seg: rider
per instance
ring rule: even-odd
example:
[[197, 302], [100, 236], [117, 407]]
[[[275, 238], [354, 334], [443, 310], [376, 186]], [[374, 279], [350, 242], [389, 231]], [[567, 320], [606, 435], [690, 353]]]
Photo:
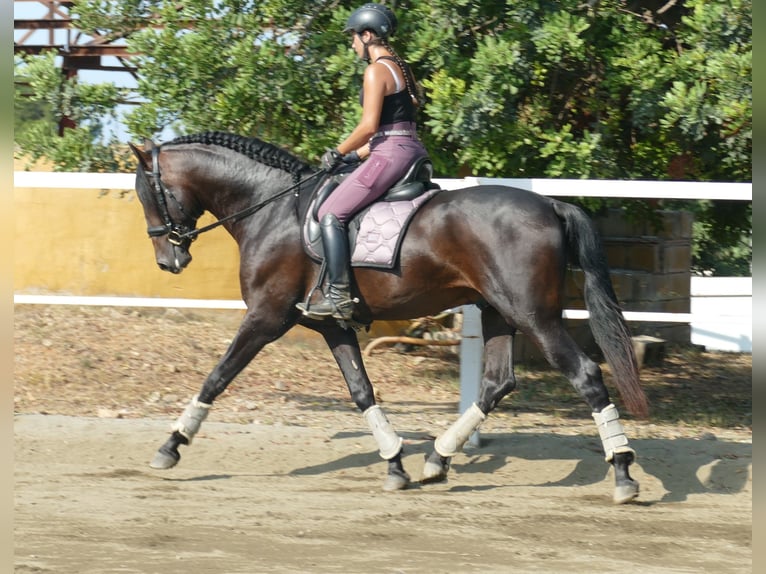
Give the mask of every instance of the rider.
[[427, 156], [427, 152], [417, 137], [415, 115], [418, 102], [415, 79], [409, 66], [391, 47], [387, 39], [396, 32], [397, 20], [391, 9], [377, 3], [366, 3], [349, 16], [344, 32], [352, 34], [352, 47], [358, 56], [369, 63], [365, 70], [361, 95], [362, 113], [361, 119], [350, 135], [334, 149], [327, 150], [322, 157], [322, 166], [331, 172], [345, 161], [366, 160], [337, 186], [319, 208], [318, 213], [329, 281], [323, 300], [313, 304], [298, 303], [298, 307], [308, 317], [318, 319], [329, 317], [344, 320], [351, 319], [354, 303], [350, 296], [349, 247], [345, 226], [355, 213], [373, 202], [402, 177], [416, 160]]

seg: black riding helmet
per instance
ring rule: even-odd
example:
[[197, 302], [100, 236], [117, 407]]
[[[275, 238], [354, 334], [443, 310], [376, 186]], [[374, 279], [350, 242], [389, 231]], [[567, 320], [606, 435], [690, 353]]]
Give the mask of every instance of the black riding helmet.
[[366, 3], [351, 14], [344, 29], [344, 33], [353, 31], [360, 35], [364, 30], [371, 30], [380, 38], [384, 39], [394, 35], [397, 27], [397, 20], [395, 15], [392, 10], [387, 7], [377, 3]]

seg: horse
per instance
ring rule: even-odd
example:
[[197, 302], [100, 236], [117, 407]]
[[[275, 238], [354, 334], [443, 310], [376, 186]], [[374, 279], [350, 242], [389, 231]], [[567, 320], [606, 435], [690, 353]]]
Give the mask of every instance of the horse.
[[177, 275], [191, 262], [190, 245], [206, 228], [196, 228], [198, 218], [209, 211], [238, 243], [240, 288], [246, 311], [234, 339], [175, 423], [150, 464], [155, 469], [169, 469], [180, 461], [179, 446], [190, 445], [215, 400], [266, 344], [275, 341], [297, 324], [321, 334], [335, 359], [353, 400], [369, 427], [387, 467], [383, 490], [402, 490], [413, 483], [402, 463], [402, 439], [378, 404], [360, 352], [357, 328], [377, 320], [406, 320], [434, 314], [471, 303], [480, 307], [483, 339], [483, 371], [477, 400], [434, 441], [433, 450], [426, 456], [420, 483], [446, 481], [451, 462], [493, 409], [516, 387], [512, 349], [514, 336], [521, 331], [539, 347], [548, 363], [565, 375], [590, 408], [602, 442], [606, 462], [613, 466], [615, 479], [613, 502], [621, 505], [638, 497], [639, 485], [628, 473], [637, 453], [630, 446], [616, 408], [603, 381], [601, 367], [576, 344], [563, 324], [564, 280], [568, 265], [578, 265], [584, 273], [583, 293], [594, 338], [609, 365], [624, 406], [638, 419], [648, 415], [648, 402], [641, 385], [630, 333], [613, 288], [601, 240], [589, 216], [578, 206], [509, 186], [484, 185], [438, 192], [417, 210], [403, 238], [397, 263], [392, 269], [354, 267], [352, 293], [357, 298], [352, 325], [332, 319], [311, 320], [295, 307], [315, 290], [323, 266], [308, 255], [301, 237], [301, 212], [320, 172], [290, 152], [256, 138], [221, 132], [208, 132], [181, 137], [159, 144], [146, 139], [142, 148], [129, 144], [137, 160], [135, 185], [159, 269]]

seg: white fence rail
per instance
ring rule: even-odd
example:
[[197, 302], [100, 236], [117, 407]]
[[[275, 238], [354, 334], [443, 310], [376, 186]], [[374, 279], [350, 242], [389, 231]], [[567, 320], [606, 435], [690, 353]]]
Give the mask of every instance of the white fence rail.
[[562, 197], [594, 197], [648, 199], [656, 198], [694, 200], [705, 199], [752, 200], [752, 183], [702, 182], [653, 181], [637, 180], [599, 180], [563, 179], [491, 178], [470, 177], [461, 179], [433, 179], [445, 189], [456, 189], [476, 185], [503, 185], [533, 191], [542, 195]]
[[[691, 342], [713, 350], [737, 352], [752, 352], [752, 277], [692, 277], [691, 313], [661, 313], [624, 311], [623, 315], [627, 321], [640, 321], [689, 323], [691, 327]], [[72, 305], [77, 306], [106, 306], [245, 310], [246, 306], [242, 300], [220, 300], [177, 298], [116, 297], [106, 296], [74, 296], [23, 294], [14, 294], [14, 304]], [[564, 310], [562, 317], [572, 319], [588, 319], [587, 310]], [[480, 340], [480, 325], [475, 336], [464, 323], [462, 338], [477, 336]], [[464, 311], [466, 315], [475, 311], [475, 306], [465, 306]]]
[[702, 345], [711, 350], [752, 353], [752, 277], [700, 277], [692, 276], [691, 281], [690, 319], [692, 343]]
[[[752, 183], [698, 182], [623, 180], [543, 179], [513, 178], [485, 178], [469, 177], [461, 179], [434, 179], [443, 189], [456, 189], [477, 185], [504, 185], [532, 191], [543, 195], [563, 197], [599, 197], [649, 199], [654, 198], [695, 200], [704, 199], [752, 200]], [[116, 190], [130, 190], [134, 188], [135, 175], [118, 173], [41, 172], [15, 171], [13, 186], [31, 188], [105, 189]]]

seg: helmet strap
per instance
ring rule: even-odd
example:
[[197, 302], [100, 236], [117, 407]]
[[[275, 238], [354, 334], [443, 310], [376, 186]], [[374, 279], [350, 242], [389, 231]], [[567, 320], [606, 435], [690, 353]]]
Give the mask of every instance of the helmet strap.
[[370, 41], [366, 42], [362, 39], [361, 34], [359, 34], [359, 38], [364, 48], [363, 50], [362, 57], [363, 60], [369, 63], [371, 59], [370, 56], [369, 51]]

